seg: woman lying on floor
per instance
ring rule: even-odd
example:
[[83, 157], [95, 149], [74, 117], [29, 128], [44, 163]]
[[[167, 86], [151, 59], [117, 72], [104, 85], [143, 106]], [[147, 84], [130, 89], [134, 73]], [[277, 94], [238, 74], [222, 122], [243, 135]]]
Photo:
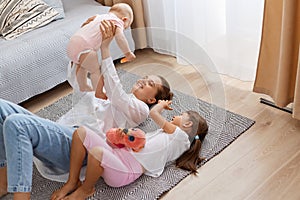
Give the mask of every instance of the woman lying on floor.
[[[70, 165], [70, 149], [72, 141], [72, 136], [76, 125], [82, 126], [83, 125], [96, 129], [98, 134], [103, 134], [111, 127], [134, 127], [146, 120], [149, 114], [149, 106], [156, 104], [159, 99], [170, 100], [173, 94], [170, 91], [168, 82], [164, 79], [158, 76], [149, 76], [139, 80], [133, 85], [131, 93], [127, 94], [123, 89], [118, 76], [109, 51], [109, 45], [101, 47], [102, 55], [102, 60], [101, 71], [104, 72], [104, 86], [109, 100], [105, 100], [95, 99], [95, 94], [85, 95], [92, 99], [93, 104], [82, 102], [82, 107], [99, 111], [98, 115], [85, 113], [85, 120], [80, 119], [75, 122], [79, 124], [73, 124], [65, 118], [59, 123], [44, 119], [37, 116], [25, 109], [15, 104], [4, 100], [0, 100], [0, 197], [13, 192], [15, 200], [19, 199], [23, 200], [30, 199], [32, 184], [33, 158], [37, 159], [36, 165], [42, 175], [53, 180], [67, 181], [61, 177], [67, 177]], [[101, 29], [103, 33], [103, 40], [113, 37], [115, 28], [108, 20], [101, 23]], [[78, 112], [88, 112], [83, 109]], [[95, 120], [97, 127], [93, 127]]]
[[[147, 133], [145, 146], [137, 152], [130, 148], [124, 147], [120, 148], [111, 146], [101, 137], [91, 130], [85, 127], [78, 128], [73, 135], [71, 150], [70, 171], [68, 180], [62, 188], [53, 193], [51, 200], [71, 199], [74, 200], [83, 200], [91, 196], [95, 193], [95, 184], [100, 177], [104, 178], [105, 183], [112, 187], [119, 187], [127, 185], [139, 178], [144, 173], [153, 177], [157, 177], [161, 175], [167, 163], [175, 160], [178, 167], [191, 171], [195, 174], [198, 164], [203, 160], [198, 156], [200, 155], [201, 145], [207, 133], [208, 129], [206, 121], [196, 111], [187, 111], [178, 116], [174, 116], [171, 122], [166, 121], [161, 114], [164, 109], [171, 110], [171, 101], [160, 101], [150, 110], [150, 116], [161, 128], [151, 133]], [[88, 154], [86, 173], [83, 183], [80, 182], [80, 172], [82, 164]], [[113, 134], [120, 134], [120, 132], [116, 132]]]

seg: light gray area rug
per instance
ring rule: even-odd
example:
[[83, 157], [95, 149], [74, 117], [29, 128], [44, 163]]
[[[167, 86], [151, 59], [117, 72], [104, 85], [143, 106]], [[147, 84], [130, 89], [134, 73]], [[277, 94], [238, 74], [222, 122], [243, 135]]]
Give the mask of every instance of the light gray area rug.
[[[200, 164], [202, 165], [218, 154], [239, 136], [252, 126], [255, 122], [249, 118], [236, 114], [193, 97], [174, 90], [174, 94], [173, 103], [172, 102], [173, 111], [167, 111], [163, 114], [170, 120], [172, 116], [177, 115], [186, 110], [194, 110], [199, 112], [207, 120], [209, 127], [209, 131], [202, 146], [201, 156], [207, 158]], [[96, 185], [96, 193], [91, 199], [111, 200], [122, 199], [130, 199], [134, 200], [149, 199], [157, 199], [164, 193], [170, 190], [175, 186], [183, 179], [191, 173], [177, 168], [171, 162], [165, 169], [164, 173], [160, 177], [155, 178], [144, 175], [133, 183], [127, 186], [119, 188], [113, 188], [105, 184], [101, 178]], [[34, 170], [32, 196], [32, 200], [38, 200], [49, 199], [53, 191], [54, 191], [61, 187], [62, 183], [50, 181], [42, 177], [35, 168]], [[70, 109], [72, 105], [73, 98], [72, 93], [38, 112], [37, 115], [53, 120], [56, 120]], [[120, 78], [125, 90], [129, 91], [134, 82], [140, 77], [126, 72], [122, 70], [118, 70]], [[158, 128], [149, 117], [146, 121], [139, 126], [142, 129], [147, 132]], [[3, 199], [11, 199], [12, 195], [8, 195]]]

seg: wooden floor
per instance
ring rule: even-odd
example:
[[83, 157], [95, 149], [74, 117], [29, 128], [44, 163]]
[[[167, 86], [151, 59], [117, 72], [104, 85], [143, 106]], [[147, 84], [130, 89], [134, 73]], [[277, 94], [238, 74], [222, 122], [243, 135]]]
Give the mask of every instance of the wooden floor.
[[[199, 66], [182, 66], [177, 64], [174, 57], [162, 55], [155, 53], [150, 49], [142, 50], [136, 52], [137, 58], [134, 62], [115, 66], [139, 75], [152, 74], [158, 74], [164, 76], [171, 84], [172, 88], [200, 98], [208, 102], [213, 103], [233, 112], [246, 116], [256, 121], [254, 125], [222, 152], [207, 163], [198, 170], [198, 176], [190, 176], [186, 178], [170, 191], [163, 196], [162, 199], [217, 200], [260, 200], [258, 199], [267, 200], [300, 200], [300, 121], [292, 119], [290, 114], [266, 105], [259, 103], [259, 97], [269, 98], [261, 94], [253, 93], [252, 90], [253, 82], [245, 82], [222, 75], [215, 74], [208, 71], [205, 67]], [[39, 96], [24, 103], [22, 105], [35, 112], [46, 105], [48, 105], [72, 91], [67, 84], [62, 84], [49, 92]]]

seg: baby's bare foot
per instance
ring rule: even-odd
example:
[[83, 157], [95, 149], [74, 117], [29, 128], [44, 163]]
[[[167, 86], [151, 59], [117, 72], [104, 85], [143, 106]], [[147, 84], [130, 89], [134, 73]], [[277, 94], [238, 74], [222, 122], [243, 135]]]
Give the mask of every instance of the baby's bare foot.
[[81, 85], [80, 86], [80, 91], [83, 92], [89, 92], [93, 91], [92, 87], [91, 87], [88, 85], [83, 85], [85, 86]]
[[97, 93], [99, 92], [95, 93], [95, 97], [105, 100], [109, 99], [108, 98], [105, 93]]
[[75, 190], [79, 187], [80, 187], [81, 183], [79, 180], [78, 182], [74, 184], [75, 183], [71, 183], [67, 182], [63, 187], [56, 191], [51, 195], [51, 200], [58, 200], [62, 199], [67, 195]]
[[87, 199], [87, 198], [92, 196], [95, 192], [95, 188], [94, 187], [92, 188], [87, 189], [82, 187], [81, 185], [80, 187], [76, 189], [73, 193], [65, 197], [64, 200], [83, 200]]

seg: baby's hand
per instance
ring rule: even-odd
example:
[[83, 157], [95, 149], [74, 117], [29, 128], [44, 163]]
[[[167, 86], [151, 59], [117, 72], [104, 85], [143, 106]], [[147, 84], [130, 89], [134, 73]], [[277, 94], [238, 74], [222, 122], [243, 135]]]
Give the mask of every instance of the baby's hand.
[[173, 110], [172, 106], [171, 108], [170, 106], [172, 102], [171, 100], [160, 100], [159, 99], [158, 104], [162, 105], [164, 109], [169, 110]]

